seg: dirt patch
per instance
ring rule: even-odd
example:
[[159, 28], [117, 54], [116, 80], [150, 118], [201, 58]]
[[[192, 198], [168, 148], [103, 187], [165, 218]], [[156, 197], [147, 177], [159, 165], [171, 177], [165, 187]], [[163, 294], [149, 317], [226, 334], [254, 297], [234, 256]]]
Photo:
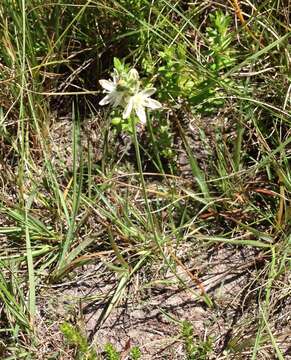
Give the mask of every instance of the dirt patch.
[[[188, 321], [193, 327], [193, 342], [200, 344], [209, 339], [212, 345], [206, 359], [251, 359], [251, 353], [261, 317], [257, 300], [260, 287], [258, 276], [260, 268], [257, 251], [232, 247], [226, 249], [221, 247], [205, 254], [198, 262], [204, 265], [200, 270], [200, 280], [213, 303], [212, 307], [207, 306], [200, 295], [200, 292], [183, 268], [177, 268], [177, 273], [187, 284], [187, 290], [171, 272], [166, 273], [163, 281], [157, 280], [145, 281], [146, 273], [143, 279], [140, 274], [134, 278], [106, 319], [101, 321], [102, 315], [108, 308], [108, 300], [113, 296], [118, 280], [115, 276], [111, 276], [103, 265], [88, 265], [72, 282], [43, 289], [39, 301], [42, 335], [46, 340], [43, 345], [42, 358], [46, 358], [47, 351], [63, 341], [58, 329], [60, 322], [69, 321], [82, 329], [86, 329], [87, 336], [101, 352], [106, 343], [110, 342], [126, 357], [129, 346], [138, 345], [143, 353], [142, 359], [185, 359], [185, 348], [181, 332], [182, 321]], [[290, 318], [290, 300], [270, 322], [279, 346], [288, 360], [288, 318]], [[257, 359], [275, 359], [270, 342], [267, 338], [260, 348]], [[71, 359], [69, 352], [64, 359]], [[191, 269], [190, 263], [186, 268]]]

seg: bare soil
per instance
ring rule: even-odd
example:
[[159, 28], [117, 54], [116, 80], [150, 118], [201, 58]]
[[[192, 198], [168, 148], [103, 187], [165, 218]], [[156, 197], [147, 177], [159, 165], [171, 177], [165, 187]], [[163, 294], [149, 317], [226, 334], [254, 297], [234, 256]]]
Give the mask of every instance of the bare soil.
[[[206, 305], [199, 290], [184, 268], [177, 268], [177, 273], [185, 282], [188, 288], [182, 285], [172, 273], [168, 271], [164, 278], [166, 285], [159, 279], [148, 281], [146, 273], [137, 275], [107, 318], [100, 322], [118, 279], [111, 275], [102, 264], [94, 263], [77, 272], [76, 277], [70, 282], [42, 289], [39, 298], [40, 337], [44, 340], [39, 359], [49, 358], [52, 349], [60, 348], [63, 341], [58, 326], [64, 321], [70, 321], [86, 331], [88, 337], [101, 352], [106, 343], [110, 342], [123, 354], [123, 360], [127, 358], [129, 348], [134, 345], [140, 346], [143, 354], [142, 359], [186, 359], [185, 349], [181, 333], [181, 322], [187, 320], [193, 327], [194, 341], [198, 344], [209, 338], [212, 343], [212, 350], [205, 359], [251, 359], [251, 352], [261, 317], [259, 313], [258, 294], [260, 287], [260, 261], [259, 254], [252, 250], [244, 248], [243, 250], [231, 246], [227, 248], [216, 248], [197, 259], [191, 259], [187, 264], [187, 268], [196, 273], [199, 267], [199, 279], [213, 303], [212, 308]], [[291, 304], [290, 299], [284, 303], [276, 302], [271, 322], [280, 349], [285, 353], [285, 359], [290, 358], [290, 328]], [[268, 340], [260, 349], [257, 359], [277, 359]], [[61, 359], [73, 359], [73, 354], [68, 351]]]

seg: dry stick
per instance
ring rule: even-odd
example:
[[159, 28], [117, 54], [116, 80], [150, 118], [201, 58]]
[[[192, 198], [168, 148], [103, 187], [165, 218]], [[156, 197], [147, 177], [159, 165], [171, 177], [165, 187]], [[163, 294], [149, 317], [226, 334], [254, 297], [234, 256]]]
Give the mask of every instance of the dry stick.
[[259, 41], [250, 29], [247, 24], [245, 20], [239, 4], [238, 0], [229, 0], [231, 3], [235, 11], [235, 12], [239, 19], [243, 27], [245, 27], [245, 28], [252, 38], [261, 45], [263, 45], [260, 39]]
[[286, 213], [286, 207], [285, 194], [285, 190], [283, 185], [283, 181], [281, 173], [279, 173], [280, 193], [281, 196], [280, 197], [279, 204], [277, 212], [277, 217], [276, 221], [277, 223], [277, 227], [280, 229], [282, 225], [282, 221], [284, 214], [285, 211]]
[[200, 290], [201, 292], [201, 296], [205, 296], [206, 294], [205, 288], [204, 287], [201, 281], [193, 274], [192, 273], [181, 261], [182, 260], [179, 260], [175, 254], [171, 251], [170, 254], [171, 256], [177, 264], [179, 264], [182, 268], [188, 275]]

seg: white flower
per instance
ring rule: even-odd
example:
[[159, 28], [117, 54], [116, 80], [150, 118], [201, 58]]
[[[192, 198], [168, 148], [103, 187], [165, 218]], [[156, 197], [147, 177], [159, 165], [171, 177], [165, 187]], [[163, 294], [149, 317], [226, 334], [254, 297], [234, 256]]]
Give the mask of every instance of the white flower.
[[133, 68], [129, 71], [126, 79], [120, 79], [118, 72], [114, 68], [113, 81], [105, 80], [99, 80], [100, 85], [104, 88], [104, 92], [108, 94], [98, 103], [102, 106], [105, 105], [110, 104], [114, 107], [121, 105], [124, 99], [124, 97], [128, 95], [129, 90], [134, 92], [138, 91], [139, 87], [139, 75], [136, 69]]
[[152, 96], [156, 90], [155, 88], [150, 88], [143, 90], [134, 94], [134, 95], [129, 97], [126, 101], [127, 101], [127, 104], [124, 110], [123, 115], [123, 119], [125, 119], [129, 117], [132, 111], [133, 109], [140, 120], [144, 125], [146, 122], [146, 116], [145, 107], [152, 109], [158, 109], [162, 107], [162, 106], [159, 102], [155, 100], [150, 98], [151, 94]]
[[104, 89], [106, 95], [99, 103], [99, 105], [105, 105], [109, 104], [115, 107], [119, 106], [123, 107], [123, 119], [128, 119], [133, 110], [143, 125], [146, 123], [146, 113], [145, 108], [158, 109], [162, 107], [161, 103], [149, 97], [157, 90], [154, 88], [150, 88], [140, 91], [140, 83], [139, 75], [136, 69], [133, 68], [129, 71], [123, 71], [119, 72], [114, 68], [113, 81], [105, 80], [100, 80], [99, 83]]
[[112, 104], [114, 108], [115, 107], [121, 104], [122, 101], [125, 94], [125, 90], [120, 86], [120, 82], [119, 77], [117, 72], [115, 70], [113, 77], [113, 81], [105, 80], [104, 79], [100, 80], [99, 81], [100, 85], [102, 86], [107, 94], [99, 103], [99, 105], [104, 106], [102, 105]]

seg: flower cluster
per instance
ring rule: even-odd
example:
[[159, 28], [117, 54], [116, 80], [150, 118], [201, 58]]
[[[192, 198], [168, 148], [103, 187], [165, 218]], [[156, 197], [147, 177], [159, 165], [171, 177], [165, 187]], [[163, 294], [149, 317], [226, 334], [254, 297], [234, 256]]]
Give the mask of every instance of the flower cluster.
[[149, 97], [157, 90], [153, 87], [142, 90], [140, 88], [141, 84], [137, 70], [134, 68], [128, 71], [119, 71], [114, 68], [113, 79], [111, 80], [99, 80], [100, 85], [102, 86], [106, 95], [99, 103], [99, 105], [111, 105], [114, 107], [121, 106], [123, 109], [123, 119], [129, 118], [133, 110], [143, 125], [146, 123], [146, 113], [145, 108], [153, 109], [153, 110], [161, 108], [163, 106], [159, 102]]

